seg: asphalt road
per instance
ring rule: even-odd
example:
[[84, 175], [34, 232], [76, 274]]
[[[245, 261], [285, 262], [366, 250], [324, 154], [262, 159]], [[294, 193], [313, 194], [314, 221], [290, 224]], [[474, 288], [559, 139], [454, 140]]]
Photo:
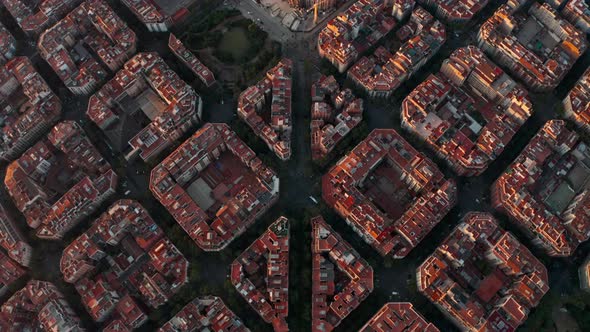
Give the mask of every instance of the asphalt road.
[[270, 37], [276, 41], [285, 42], [290, 39], [294, 38], [295, 34], [281, 23], [279, 18], [272, 17], [258, 4], [251, 0], [228, 0], [228, 6], [239, 9], [245, 17], [249, 18], [258, 23], [264, 30], [268, 32]]

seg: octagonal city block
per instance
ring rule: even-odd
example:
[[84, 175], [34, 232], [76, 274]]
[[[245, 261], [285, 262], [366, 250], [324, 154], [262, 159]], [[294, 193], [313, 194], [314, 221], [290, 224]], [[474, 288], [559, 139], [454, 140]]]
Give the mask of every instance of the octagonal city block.
[[557, 86], [588, 47], [588, 42], [582, 32], [563, 18], [547, 3], [543, 4], [533, 1], [521, 0], [510, 2], [501, 6], [492, 16], [481, 25], [477, 38], [480, 47], [498, 64], [510, 70], [512, 75], [525, 83], [532, 91], [549, 91]]
[[404, 258], [434, 228], [456, 203], [456, 183], [452, 180], [447, 180], [435, 164], [423, 154], [418, 152], [393, 129], [375, 129], [347, 155], [338, 161], [322, 179], [322, 196], [325, 202], [335, 210], [362, 238], [382, 255], [392, 254], [396, 258]]
[[89, 0], [83, 2], [54, 25], [42, 33], [37, 43], [40, 54], [47, 62], [71, 92], [78, 95], [87, 95], [95, 90], [109, 75], [109, 71], [115, 71], [123, 65], [125, 61], [136, 52], [136, 36], [134, 32], [112, 9], [105, 0]]
[[206, 251], [218, 251], [223, 249], [234, 239], [240, 235], [272, 206], [277, 201], [279, 192], [279, 180], [274, 171], [265, 166], [252, 150], [225, 124], [207, 123], [151, 171], [150, 189], [154, 195], [200, 248]]
[[86, 114], [105, 134], [114, 151], [124, 153], [127, 160], [138, 156], [145, 161], [152, 160], [201, 121], [202, 109], [202, 100], [192, 87], [182, 80], [165, 62], [156, 52], [138, 54], [125, 63], [122, 69], [94, 95], [89, 100]]
[[98, 322], [105, 322], [108, 330], [117, 326], [131, 330], [143, 325], [148, 319], [146, 307], [156, 308], [165, 303], [188, 282], [188, 262], [176, 247], [165, 235], [162, 229], [157, 225], [143, 206], [133, 200], [119, 200], [109, 207], [100, 217], [96, 219], [88, 230], [73, 241], [64, 249], [60, 263], [60, 269], [66, 282], [74, 284], [84, 306], [92, 318]]
[[485, 171], [490, 163], [498, 157], [519, 129], [532, 114], [533, 108], [527, 91], [484, 55], [480, 49], [474, 46], [467, 46], [456, 50], [444, 61], [439, 73], [432, 74], [406, 97], [402, 103], [401, 118], [402, 126], [425, 142], [461, 176], [478, 176]]
[[109, 164], [91, 142], [80, 125], [72, 121], [64, 121], [59, 123], [43, 138], [7, 167], [4, 183], [18, 210], [24, 214], [29, 227], [36, 229], [37, 236], [44, 239], [59, 240], [72, 228], [97, 209], [102, 203], [115, 194], [118, 177]]
[[582, 141], [577, 133], [568, 129], [564, 120], [552, 120], [547, 122], [528, 144], [516, 159], [492, 185], [492, 205], [497, 209], [509, 215], [512, 221], [530, 236], [534, 244], [542, 248], [551, 256], [571, 256], [579, 244], [590, 239], [590, 181], [590, 171], [587, 165], [590, 163], [590, 149], [586, 142]]
[[525, 321], [530, 310], [538, 305], [541, 299], [549, 289], [546, 267], [514, 236], [500, 227], [494, 217], [488, 213], [471, 212], [466, 215], [462, 221], [428, 258], [418, 267], [417, 274], [418, 290], [434, 304], [462, 331], [480, 331], [499, 332], [514, 331]]

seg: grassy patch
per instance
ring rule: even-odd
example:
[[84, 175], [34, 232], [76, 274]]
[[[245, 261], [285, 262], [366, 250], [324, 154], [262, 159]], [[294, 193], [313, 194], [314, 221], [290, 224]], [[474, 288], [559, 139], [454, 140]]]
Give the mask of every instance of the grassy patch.
[[224, 33], [218, 47], [219, 51], [224, 53], [229, 54], [235, 59], [241, 59], [245, 57], [249, 48], [248, 38], [243, 28], [239, 27], [233, 27]]
[[212, 13], [204, 20], [190, 25], [184, 33], [180, 33], [181, 39], [188, 49], [197, 54], [206, 54], [202, 60], [210, 68], [219, 76], [224, 73], [229, 75], [225, 75], [225, 79], [231, 81], [235, 87], [241, 90], [250, 85], [269, 64], [276, 63], [280, 59], [282, 52], [281, 44], [270, 40], [268, 33], [263, 30], [252, 20], [241, 16], [240, 11], [230, 10], [219, 10]]
[[236, 21], [230, 22], [228, 30], [224, 32], [222, 37], [219, 42], [215, 47], [214, 56], [225, 63], [232, 64], [243, 64], [251, 61], [259, 54], [264, 47], [268, 38], [268, 34], [262, 30], [250, 19], [243, 18]]
[[260, 29], [252, 20], [242, 17], [239, 11], [233, 10], [219, 10], [212, 13], [204, 20], [188, 27], [187, 31], [182, 34], [181, 38], [190, 50], [194, 52], [207, 48], [213, 48], [215, 57], [225, 63], [231, 64], [238, 63], [245, 63], [252, 60], [263, 49], [268, 37], [267, 33]]

